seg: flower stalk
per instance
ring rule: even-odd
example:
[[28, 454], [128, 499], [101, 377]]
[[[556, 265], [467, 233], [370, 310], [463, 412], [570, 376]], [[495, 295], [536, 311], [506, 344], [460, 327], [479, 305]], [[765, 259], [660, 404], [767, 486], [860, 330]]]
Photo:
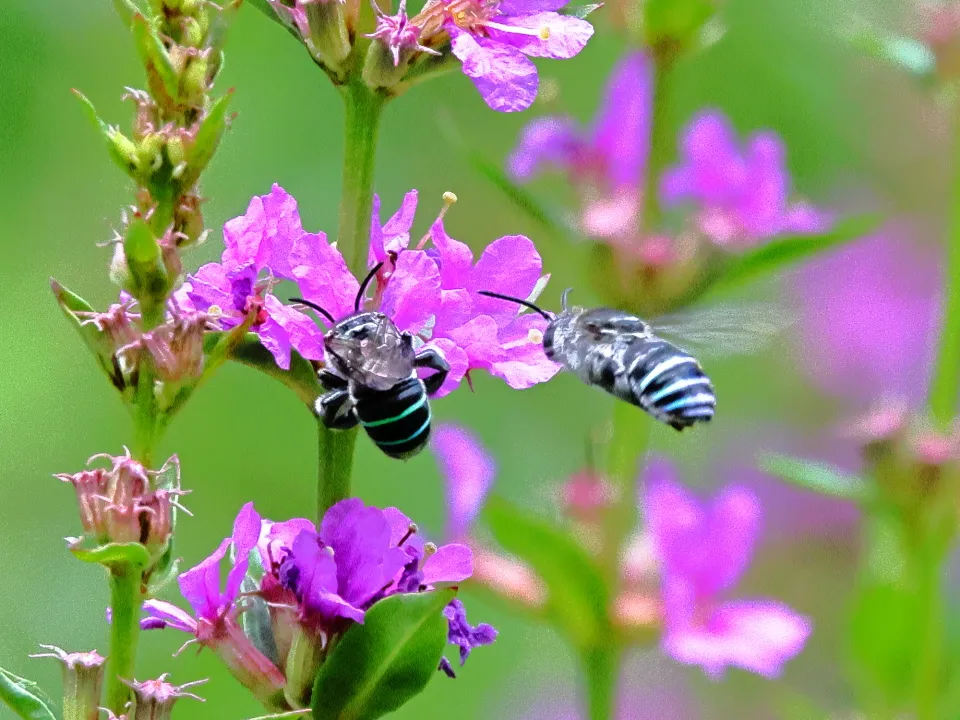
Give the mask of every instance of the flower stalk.
[[126, 705], [130, 698], [131, 688], [122, 680], [132, 678], [133, 674], [140, 629], [139, 616], [140, 608], [144, 598], [142, 588], [142, 577], [140, 568], [131, 563], [118, 563], [111, 568], [109, 579], [111, 599], [110, 605], [112, 612], [106, 683], [105, 707], [118, 715], [124, 712]]
[[604, 646], [598, 646], [584, 652], [582, 658], [587, 684], [587, 704], [589, 720], [612, 720], [616, 715], [616, 704], [618, 673], [620, 661], [620, 649], [612, 643]]
[[661, 173], [669, 161], [673, 137], [668, 131], [667, 119], [670, 99], [670, 85], [674, 61], [674, 51], [668, 45], [651, 49], [651, 59], [653, 66], [653, 81], [652, 114], [650, 133], [650, 151], [642, 183], [642, 203], [641, 226], [645, 232], [651, 232], [659, 221], [661, 212], [658, 194], [658, 184]]
[[934, 420], [942, 431], [946, 429], [954, 418], [957, 408], [957, 400], [960, 393], [960, 113], [955, 120], [954, 177], [951, 192], [951, 201], [947, 240], [947, 259], [942, 326], [939, 334], [940, 344], [929, 394], [929, 408]]

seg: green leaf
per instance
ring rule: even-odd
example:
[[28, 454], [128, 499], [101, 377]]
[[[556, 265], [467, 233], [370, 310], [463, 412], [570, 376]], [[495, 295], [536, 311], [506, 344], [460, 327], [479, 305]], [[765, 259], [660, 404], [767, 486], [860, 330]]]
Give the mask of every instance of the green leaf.
[[[231, 358], [236, 361], [258, 370], [278, 380], [294, 391], [301, 400], [313, 411], [315, 401], [323, 391], [312, 364], [294, 351], [291, 351], [291, 362], [289, 370], [283, 370], [278, 367], [271, 353], [263, 347], [255, 333], [248, 333], [242, 342], [232, 349]], [[205, 348], [212, 349], [219, 340], [220, 333], [209, 333], [205, 340]]]
[[102, 564], [108, 566], [118, 564], [132, 565], [141, 568], [147, 567], [150, 562], [150, 555], [146, 548], [139, 543], [130, 542], [126, 543], [111, 543], [99, 545], [89, 538], [81, 538], [78, 542], [72, 543], [68, 549], [79, 559], [86, 562]]
[[862, 502], [872, 501], [875, 497], [874, 488], [869, 481], [861, 477], [845, 473], [829, 465], [783, 455], [770, 454], [762, 456], [760, 464], [763, 470], [790, 483], [821, 494]]
[[117, 128], [102, 121], [91, 101], [80, 92], [74, 88], [73, 93], [81, 103], [93, 127], [102, 135], [109, 155], [114, 164], [131, 177], [135, 177], [139, 167], [139, 163], [136, 146], [134, 142], [121, 133]]
[[212, 105], [201, 122], [194, 141], [191, 146], [188, 157], [188, 167], [181, 179], [182, 185], [186, 187], [192, 186], [209, 163], [218, 145], [226, 125], [227, 111], [232, 95], [232, 89]]
[[559, 11], [561, 14], [582, 19], [584, 19], [597, 10], [603, 7], [603, 3], [597, 3], [595, 4], [591, 4], [575, 6], [569, 6]]
[[44, 699], [37, 685], [31, 681], [16, 675], [0, 667], [0, 699], [10, 707], [17, 716], [26, 720], [56, 720], [55, 716]]
[[86, 301], [53, 279], [50, 283], [57, 302], [64, 315], [77, 331], [81, 338], [93, 354], [101, 368], [113, 385], [122, 392], [125, 388], [122, 373], [115, 359], [113, 341], [92, 323], [86, 323], [79, 313], [92, 313], [93, 309]]
[[783, 237], [774, 238], [762, 245], [737, 257], [732, 258], [719, 266], [717, 271], [708, 282], [710, 291], [731, 289], [763, 275], [770, 274], [823, 252], [840, 246], [856, 239], [865, 237], [879, 227], [880, 221], [875, 215], [849, 217], [836, 223], [832, 230], [824, 234]]
[[505, 549], [530, 565], [539, 575], [548, 588], [547, 612], [578, 647], [591, 647], [607, 630], [608, 620], [609, 594], [599, 570], [584, 548], [573, 538], [563, 531], [527, 514], [500, 498], [494, 498], [488, 502], [484, 512], [495, 538]]
[[277, 13], [271, 6], [267, 0], [246, 0], [246, 4], [251, 5], [268, 18], [285, 29], [296, 39], [298, 43], [302, 43], [302, 39], [296, 27], [292, 23], [292, 19], [289, 23]]
[[141, 14], [140, 8], [131, 0], [113, 0], [114, 7], [124, 25], [129, 29], [132, 25], [133, 19], [137, 14]]
[[[152, 25], [143, 15], [138, 14], [133, 17], [132, 27], [136, 45], [142, 61], [147, 69], [148, 77], [156, 82], [151, 84], [153, 90], [162, 89], [172, 102], [177, 103], [180, 99], [179, 79], [178, 74], [163, 44]], [[159, 89], [155, 86], [159, 82]]]
[[313, 720], [373, 720], [396, 710], [424, 689], [431, 678], [437, 673], [447, 636], [447, 623], [441, 611], [455, 597], [455, 591], [449, 589], [413, 594], [394, 595], [378, 602], [366, 614], [364, 623], [351, 626], [318, 672], [312, 695]]
[[469, 152], [465, 154], [469, 163], [476, 171], [493, 185], [525, 215], [551, 233], [559, 237], [571, 238], [572, 234], [563, 222], [556, 218], [554, 214], [547, 210], [534, 195], [513, 180], [496, 164], [487, 159], [477, 152]]

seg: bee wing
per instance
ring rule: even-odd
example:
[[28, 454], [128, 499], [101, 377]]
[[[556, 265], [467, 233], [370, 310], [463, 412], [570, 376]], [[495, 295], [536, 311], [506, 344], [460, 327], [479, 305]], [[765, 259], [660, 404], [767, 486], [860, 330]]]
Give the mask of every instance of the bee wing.
[[384, 317], [378, 324], [374, 333], [363, 342], [370, 345], [365, 348], [362, 370], [372, 376], [393, 382], [407, 378], [413, 370], [413, 348], [405, 342], [401, 332], [389, 318]]
[[796, 317], [777, 301], [742, 301], [721, 303], [660, 317], [650, 323], [653, 332], [700, 356], [724, 357], [753, 354], [771, 345], [784, 332], [796, 322]]

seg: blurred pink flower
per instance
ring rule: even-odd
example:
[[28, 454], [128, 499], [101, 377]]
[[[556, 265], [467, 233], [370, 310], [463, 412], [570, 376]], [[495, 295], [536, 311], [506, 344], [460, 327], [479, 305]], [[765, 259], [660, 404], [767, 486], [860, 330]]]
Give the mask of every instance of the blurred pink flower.
[[797, 272], [794, 287], [800, 310], [798, 363], [814, 384], [828, 393], [859, 402], [862, 410], [868, 402], [880, 399], [900, 398], [916, 402], [925, 394], [935, 349], [939, 278], [936, 258], [908, 241], [892, 236], [884, 235], [865, 239], [817, 259]]
[[733, 130], [727, 118], [718, 111], [708, 111], [697, 116], [686, 129], [682, 138], [680, 163], [663, 174], [660, 190], [662, 199], [668, 207], [692, 202], [700, 231], [719, 245], [738, 248], [749, 247], [780, 234], [809, 234], [823, 232], [831, 225], [828, 217], [805, 202], [791, 202], [789, 175], [785, 165], [785, 147], [777, 134], [767, 131], [752, 134], [743, 150], [739, 147]]
[[431, 445], [444, 478], [447, 507], [447, 517], [445, 537], [453, 539], [465, 537], [482, 506], [493, 483], [496, 471], [494, 461], [471, 432], [458, 426], [444, 424], [436, 427]]
[[700, 665], [711, 676], [720, 677], [727, 666], [735, 666], [769, 677], [779, 676], [786, 662], [801, 651], [811, 631], [810, 621], [781, 603], [766, 600], [726, 601], [722, 598], [738, 581], [749, 563], [759, 531], [761, 510], [754, 493], [742, 487], [728, 486], [706, 508], [676, 481], [673, 468], [664, 461], [656, 461], [648, 468], [644, 504], [645, 514], [661, 569], [661, 586], [666, 624], [662, 644], [665, 652], [680, 663]]

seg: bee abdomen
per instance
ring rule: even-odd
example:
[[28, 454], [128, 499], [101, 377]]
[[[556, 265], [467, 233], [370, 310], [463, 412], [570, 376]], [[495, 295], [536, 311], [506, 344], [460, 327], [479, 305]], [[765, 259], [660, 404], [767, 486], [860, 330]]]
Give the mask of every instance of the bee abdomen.
[[419, 378], [413, 377], [402, 381], [389, 390], [383, 391], [360, 390], [355, 393], [355, 413], [368, 435], [383, 452], [393, 458], [408, 458], [418, 453], [426, 444], [430, 434], [431, 412], [425, 387]]
[[626, 373], [632, 397], [632, 402], [675, 429], [681, 430], [698, 422], [709, 422], [715, 413], [716, 399], [712, 383], [697, 361], [671, 344], [661, 340], [655, 347], [632, 360]]

